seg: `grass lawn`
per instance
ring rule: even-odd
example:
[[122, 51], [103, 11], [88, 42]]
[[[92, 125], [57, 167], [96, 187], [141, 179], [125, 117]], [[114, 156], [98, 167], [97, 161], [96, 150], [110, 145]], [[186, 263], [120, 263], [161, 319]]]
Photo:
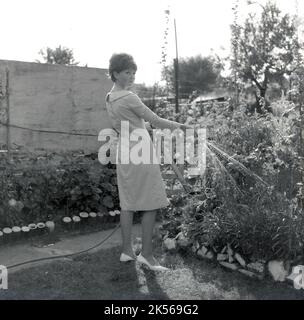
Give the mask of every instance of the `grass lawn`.
[[64, 261], [56, 261], [43, 265], [34, 267], [9, 274], [8, 283], [8, 290], [0, 290], [0, 299], [57, 299], [61, 300], [68, 299], [87, 299], [116, 300], [125, 299], [138, 300], [149, 299], [170, 300], [191, 299], [195, 300], [228, 299], [236, 300], [241, 299], [304, 299], [304, 290], [296, 290], [287, 284], [275, 283], [269, 280], [261, 281], [254, 280], [236, 272], [227, 271], [213, 262], [199, 260], [190, 253], [186, 255], [164, 252], [159, 242], [155, 246], [155, 255], [160, 262], [173, 269], [167, 272], [153, 272], [144, 268], [133, 262], [123, 263], [119, 262], [120, 247], [100, 251], [96, 253], [83, 255]]

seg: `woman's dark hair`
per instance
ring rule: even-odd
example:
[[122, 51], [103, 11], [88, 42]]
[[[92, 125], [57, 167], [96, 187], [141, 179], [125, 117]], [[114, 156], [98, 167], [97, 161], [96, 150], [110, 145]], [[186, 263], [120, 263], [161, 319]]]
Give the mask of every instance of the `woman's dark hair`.
[[112, 81], [115, 82], [116, 80], [114, 74], [115, 71], [119, 73], [120, 72], [124, 70], [131, 69], [135, 69], [133, 70], [137, 71], [137, 66], [132, 56], [128, 54], [124, 53], [119, 53], [121, 54], [113, 54], [110, 59], [109, 68], [109, 74], [110, 76]]

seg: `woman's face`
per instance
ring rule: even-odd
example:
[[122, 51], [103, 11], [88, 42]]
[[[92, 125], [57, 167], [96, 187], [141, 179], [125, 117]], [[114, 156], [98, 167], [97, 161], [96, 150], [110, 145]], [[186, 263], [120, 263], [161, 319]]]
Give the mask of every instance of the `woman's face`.
[[135, 80], [135, 77], [136, 71], [132, 69], [127, 69], [117, 73], [119, 72], [115, 72], [114, 75], [116, 79], [116, 84], [125, 89], [126, 89], [132, 86]]

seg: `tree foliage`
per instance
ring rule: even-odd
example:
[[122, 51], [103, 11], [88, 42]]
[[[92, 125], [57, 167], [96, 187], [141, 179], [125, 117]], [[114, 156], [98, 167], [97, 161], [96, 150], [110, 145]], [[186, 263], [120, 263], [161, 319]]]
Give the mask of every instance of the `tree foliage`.
[[[202, 57], [200, 54], [196, 56], [187, 58], [180, 58], [178, 67], [179, 73], [179, 88], [181, 97], [188, 97], [193, 91], [204, 92], [212, 91], [220, 77], [220, 74], [223, 68], [223, 64], [221, 60], [217, 57], [210, 56], [206, 57]], [[175, 74], [174, 63], [167, 68], [163, 70], [162, 75], [164, 80], [168, 75], [170, 89], [174, 92], [175, 84]]]
[[[40, 50], [39, 53], [42, 57], [44, 61], [44, 63], [54, 64], [69, 65], [78, 65], [79, 63], [80, 62], [75, 62], [73, 51], [74, 50], [65, 47], [61, 47], [61, 44], [60, 46], [54, 49], [47, 47], [45, 50], [43, 49]], [[41, 62], [38, 59], [37, 62]]]
[[140, 84], [134, 84], [134, 86], [133, 86], [136, 93], [142, 98], [152, 98], [155, 94], [156, 84], [153, 86], [147, 85], [143, 83], [138, 83]]
[[259, 18], [256, 14], [250, 13], [246, 19], [243, 26], [235, 24], [232, 27], [233, 48], [234, 54], [231, 62], [233, 67], [237, 70], [238, 75], [243, 81], [253, 84], [257, 89], [257, 103], [262, 106], [268, 88], [271, 83], [278, 83], [282, 85], [286, 79], [297, 67], [297, 60], [301, 47], [297, 37], [297, 29], [295, 19], [286, 13], [283, 17], [281, 12], [275, 3], [271, 2], [267, 2], [266, 6], [262, 6], [263, 10]]

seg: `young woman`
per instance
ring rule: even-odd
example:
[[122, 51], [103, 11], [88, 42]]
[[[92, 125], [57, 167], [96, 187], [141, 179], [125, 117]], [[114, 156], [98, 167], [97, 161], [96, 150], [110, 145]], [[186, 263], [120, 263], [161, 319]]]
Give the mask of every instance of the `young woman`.
[[[106, 106], [113, 128], [120, 134], [117, 150], [116, 164], [117, 172], [117, 179], [121, 211], [120, 218], [122, 233], [122, 252], [119, 260], [123, 262], [135, 260], [145, 265], [152, 270], [159, 270], [161, 271], [169, 269], [159, 265], [159, 264], [153, 256], [152, 249], [152, 239], [156, 215], [158, 209], [168, 206], [169, 202], [167, 198], [164, 184], [161, 174], [159, 164], [152, 161], [153, 147], [145, 122], [146, 120], [152, 127], [164, 129], [167, 128], [173, 130], [179, 128], [183, 130], [194, 127], [161, 118], [147, 107], [136, 94], [129, 90], [135, 81], [135, 74], [137, 70], [137, 66], [132, 56], [125, 53], [111, 55], [109, 67], [109, 74], [114, 84], [111, 90], [106, 97]], [[132, 159], [128, 164], [121, 160], [121, 149], [130, 151], [138, 142], [128, 140], [128, 146], [123, 140], [122, 122], [128, 123], [130, 135], [135, 129], [144, 129], [147, 135], [150, 144], [149, 149], [152, 151], [149, 163], [132, 163]], [[140, 255], [136, 257], [132, 248], [132, 233], [133, 215], [135, 211], [142, 212], [142, 251]]]

